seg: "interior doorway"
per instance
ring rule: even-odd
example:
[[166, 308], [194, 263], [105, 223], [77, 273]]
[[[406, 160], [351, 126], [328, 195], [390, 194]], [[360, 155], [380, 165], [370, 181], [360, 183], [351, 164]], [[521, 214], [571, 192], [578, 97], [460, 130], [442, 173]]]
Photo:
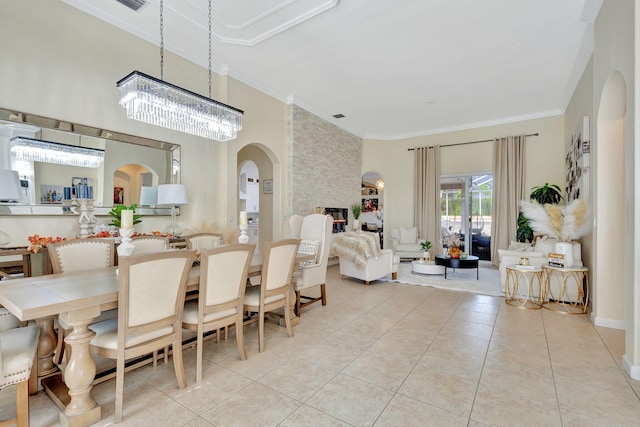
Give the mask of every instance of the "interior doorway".
[[248, 228], [247, 232], [250, 244], [257, 244], [259, 239], [260, 191], [259, 169], [254, 161], [249, 160], [242, 165], [239, 176], [239, 211], [247, 211]]

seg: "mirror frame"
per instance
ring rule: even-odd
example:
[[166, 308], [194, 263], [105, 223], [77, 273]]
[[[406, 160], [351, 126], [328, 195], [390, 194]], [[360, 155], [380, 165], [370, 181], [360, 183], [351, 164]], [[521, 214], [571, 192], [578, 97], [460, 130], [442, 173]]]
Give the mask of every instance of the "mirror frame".
[[[179, 172], [173, 175], [172, 183], [180, 183], [181, 177], [180, 163], [181, 159], [181, 145], [122, 133], [94, 127], [8, 109], [0, 107], [0, 120], [7, 122], [26, 124], [49, 129], [87, 136], [95, 137], [154, 148], [171, 152], [173, 164], [178, 163]], [[77, 215], [62, 206], [14, 204], [1, 204], [0, 209], [0, 215]], [[144, 215], [171, 215], [171, 208], [155, 207], [137, 207], [136, 214]], [[94, 215], [108, 215], [113, 206], [94, 207]], [[177, 214], [180, 210], [176, 209]]]

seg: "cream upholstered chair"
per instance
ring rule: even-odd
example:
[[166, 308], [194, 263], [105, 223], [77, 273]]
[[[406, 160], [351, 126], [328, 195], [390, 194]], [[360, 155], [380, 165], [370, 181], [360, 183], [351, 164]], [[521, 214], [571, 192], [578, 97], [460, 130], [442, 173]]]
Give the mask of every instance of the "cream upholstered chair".
[[395, 255], [399, 256], [402, 259], [412, 259], [421, 258], [424, 252], [421, 247], [421, 243], [425, 241], [426, 239], [419, 237], [417, 227], [408, 227], [410, 228], [400, 227], [391, 229], [391, 235], [392, 249]]
[[[14, 328], [20, 327], [22, 322], [10, 312], [5, 308], [0, 305], [0, 331], [2, 331]], [[14, 279], [14, 277], [0, 270], [0, 280], [6, 279], [9, 280]]]
[[135, 255], [152, 252], [160, 252], [166, 250], [167, 246], [169, 242], [169, 238], [165, 236], [145, 235], [140, 236], [132, 237], [132, 243], [135, 247], [132, 255]]
[[215, 247], [219, 245], [223, 242], [223, 234], [219, 233], [196, 233], [185, 237], [186, 247], [192, 249], [198, 249], [196, 250], [211, 248]]
[[[47, 245], [51, 262], [53, 273], [57, 273], [81, 271], [108, 267], [114, 265], [115, 253], [114, 239], [77, 239], [75, 240], [67, 240], [56, 243], [51, 243]], [[70, 332], [71, 328], [58, 318], [58, 340], [55, 353], [55, 359], [56, 363], [61, 364], [65, 349], [64, 337]], [[103, 320], [117, 316], [117, 309], [104, 311], [96, 321]]]
[[197, 349], [196, 382], [202, 382], [202, 360], [204, 332], [226, 328], [235, 324], [236, 328], [236, 338], [240, 359], [246, 361], [243, 333], [243, 305], [249, 266], [256, 246], [245, 244], [235, 244], [211, 249], [202, 249], [201, 256], [199, 290], [199, 296], [197, 301], [190, 301], [185, 304], [182, 323], [184, 329], [197, 331]]
[[182, 355], [182, 316], [188, 275], [195, 259], [195, 251], [184, 250], [151, 253], [122, 257], [119, 262], [118, 295], [118, 318], [91, 324], [90, 328], [97, 334], [90, 342], [90, 352], [102, 357], [116, 359], [116, 379], [115, 422], [122, 421], [125, 361], [154, 351], [172, 345], [175, 374], [180, 388], [186, 387]]
[[264, 322], [265, 312], [273, 310], [280, 307], [284, 307], [284, 315], [287, 332], [289, 337], [294, 336], [289, 315], [290, 307], [290, 289], [292, 275], [299, 244], [299, 239], [291, 238], [267, 243], [262, 268], [260, 285], [251, 287], [246, 290], [244, 300], [244, 311], [250, 313], [258, 313], [252, 319], [248, 320], [245, 324], [257, 321], [259, 325], [259, 351], [263, 352], [265, 347], [264, 338]]
[[37, 353], [38, 341], [40, 330], [36, 325], [22, 328], [14, 328], [0, 332], [0, 390], [12, 385], [16, 385], [16, 418], [9, 420], [2, 420], [0, 425], [8, 425], [15, 424], [19, 427], [29, 426], [29, 381], [35, 383], [36, 370], [32, 369]]
[[[294, 287], [296, 296], [295, 309], [297, 316], [301, 316], [301, 308], [321, 300], [323, 306], [326, 306], [326, 277], [328, 260], [330, 249], [333, 220], [332, 215], [312, 214], [306, 216], [294, 215], [289, 219], [290, 230], [293, 237], [300, 239], [299, 252], [312, 254], [316, 256], [315, 260], [301, 263], [299, 270], [294, 273]], [[320, 297], [312, 297], [301, 295], [301, 290], [320, 285]]]

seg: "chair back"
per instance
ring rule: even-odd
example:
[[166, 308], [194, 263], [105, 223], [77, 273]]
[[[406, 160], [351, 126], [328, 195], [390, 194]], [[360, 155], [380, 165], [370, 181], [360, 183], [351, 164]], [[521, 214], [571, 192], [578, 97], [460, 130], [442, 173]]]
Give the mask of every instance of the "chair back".
[[322, 266], [326, 266], [328, 262], [333, 224], [333, 217], [329, 215], [317, 214], [312, 214], [304, 217], [300, 229], [299, 235], [293, 237], [298, 237], [301, 241], [310, 240], [315, 241], [319, 241], [318, 249], [316, 257], [316, 264]]
[[300, 238], [300, 234], [302, 225], [304, 218], [304, 216], [300, 215], [292, 215], [289, 220], [289, 226], [291, 237], [298, 238]]
[[197, 233], [185, 237], [186, 246], [190, 249], [196, 249], [199, 251], [203, 249], [213, 248], [222, 244], [223, 240], [223, 233]]
[[230, 315], [242, 312], [249, 267], [256, 245], [242, 244], [234, 244], [210, 249], [203, 249], [201, 253], [201, 264], [199, 290], [199, 303], [201, 308], [200, 313], [227, 310], [235, 310]]
[[271, 242], [267, 242], [262, 271], [261, 290], [262, 298], [275, 294], [282, 293], [283, 291], [288, 292], [293, 272], [293, 270], [300, 240], [296, 238], [292, 238]]
[[114, 256], [115, 248], [113, 239], [77, 239], [75, 240], [67, 240], [56, 243], [51, 243], [47, 245], [52, 266], [54, 273], [81, 271], [107, 267], [114, 265]]
[[164, 236], [159, 236], [151, 235], [149, 236], [137, 236], [132, 238], [132, 243], [135, 247], [132, 255], [142, 254], [152, 252], [161, 252], [166, 250], [167, 245], [169, 242], [169, 238]]
[[151, 253], [121, 257], [119, 264], [118, 325], [118, 351], [124, 351], [130, 347], [136, 347], [165, 336], [172, 336], [171, 342], [181, 335], [181, 321], [188, 277], [195, 258], [195, 251], [171, 251]]

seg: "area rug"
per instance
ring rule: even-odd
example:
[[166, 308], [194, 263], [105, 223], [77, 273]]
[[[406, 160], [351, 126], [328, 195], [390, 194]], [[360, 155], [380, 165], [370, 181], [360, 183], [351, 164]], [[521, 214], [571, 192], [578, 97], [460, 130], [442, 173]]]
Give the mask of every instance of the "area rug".
[[479, 270], [479, 280], [476, 280], [476, 269], [447, 269], [447, 279], [442, 275], [416, 275], [411, 272], [411, 263], [400, 263], [396, 280], [390, 279], [390, 275], [383, 279], [379, 279], [382, 281], [394, 282], [460, 291], [496, 296], [504, 296], [500, 284], [500, 274], [499, 270], [491, 266], [481, 266]]

